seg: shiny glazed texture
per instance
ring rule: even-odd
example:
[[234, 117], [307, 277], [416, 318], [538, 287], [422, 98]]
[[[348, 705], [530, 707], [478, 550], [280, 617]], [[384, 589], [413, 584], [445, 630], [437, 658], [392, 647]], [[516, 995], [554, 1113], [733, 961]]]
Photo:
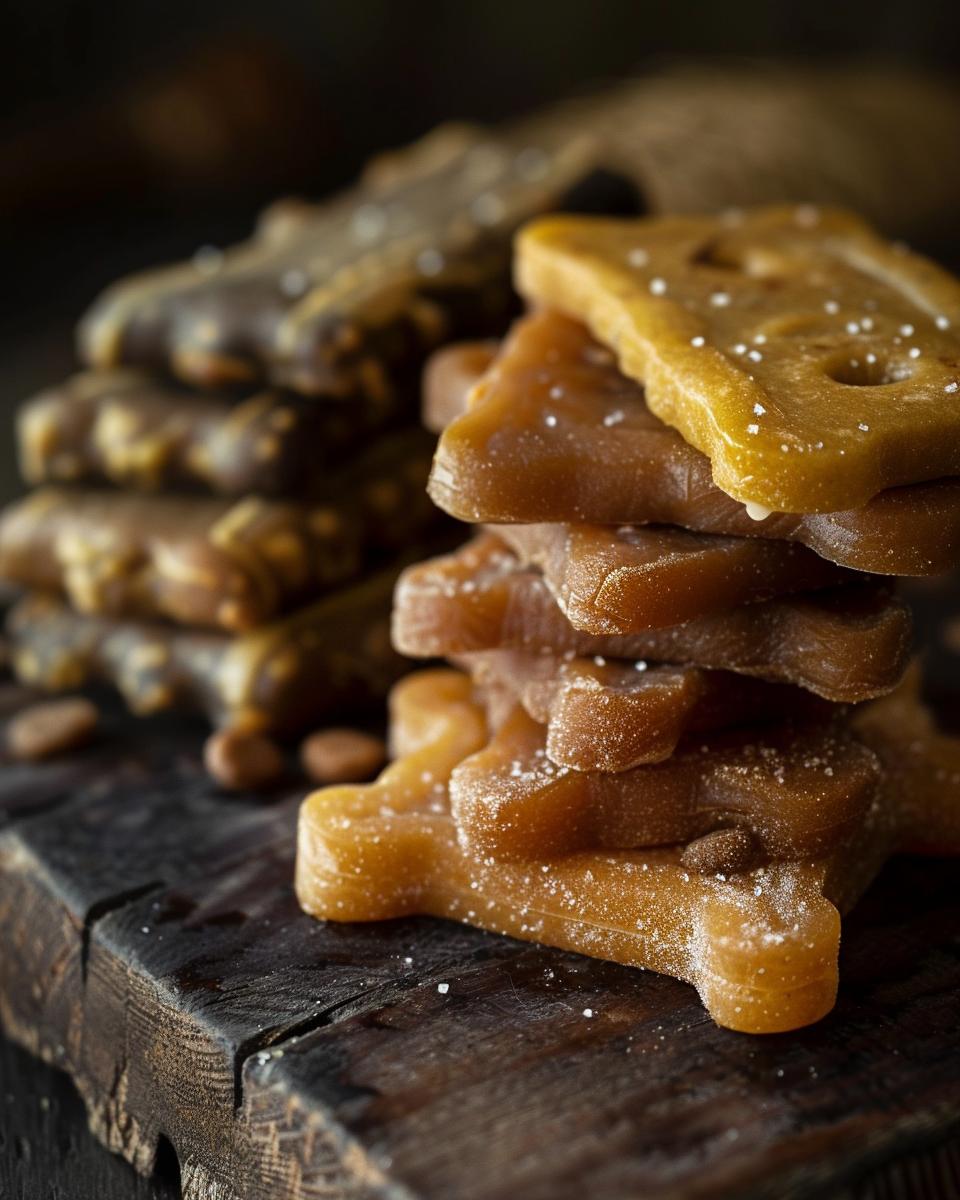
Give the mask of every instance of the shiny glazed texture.
[[[709, 460], [649, 411], [642, 386], [620, 373], [612, 353], [593, 339], [582, 324], [554, 312], [542, 310], [517, 321], [488, 372], [477, 380], [466, 409], [443, 430], [431, 475], [430, 492], [438, 506], [467, 522], [510, 523], [569, 522], [621, 525], [670, 524], [706, 533], [798, 541], [831, 561], [863, 572], [909, 575], [933, 574], [960, 566], [960, 479], [946, 479], [885, 490], [857, 509], [804, 516], [777, 512], [759, 521], [713, 483]], [[464, 372], [479, 357], [473, 344], [462, 347]], [[464, 402], [464, 387], [459, 383], [448, 398], [447, 409]]]
[[507, 649], [685, 664], [732, 671], [777, 682], [796, 684], [828, 700], [854, 702], [881, 695], [896, 685], [907, 664], [910, 648], [910, 622], [907, 608], [882, 586], [872, 583], [750, 605], [665, 628], [651, 629], [626, 636], [581, 634], [565, 618], [541, 575], [521, 568], [515, 556], [493, 535], [483, 534], [455, 552], [408, 568], [398, 581], [393, 614], [393, 640], [399, 651], [412, 657], [449, 657], [477, 651]]
[[738, 500], [793, 514], [857, 508], [883, 489], [960, 473], [960, 282], [933, 263], [879, 238], [861, 219], [843, 211], [802, 206], [747, 210], [724, 217], [669, 217], [643, 220], [549, 217], [530, 223], [518, 238], [515, 270], [519, 291], [536, 305], [554, 307], [584, 322], [601, 343], [611, 347], [624, 374], [643, 383], [651, 410], [710, 458], [716, 485]]
[[569, 659], [539, 652], [500, 650], [461, 656], [457, 659], [482, 692], [491, 723], [497, 727], [519, 701], [531, 718], [546, 727], [546, 754], [554, 763], [580, 771], [625, 771], [642, 764], [667, 760], [687, 734], [788, 718], [825, 718], [834, 707], [801, 688], [767, 682], [728, 672], [636, 661], [575, 657]]
[[699, 534], [667, 525], [651, 527], [542, 524], [491, 526], [491, 530], [513, 550], [523, 565], [539, 568], [565, 616], [575, 628], [588, 633], [629, 635], [645, 629], [679, 624], [694, 618], [782, 595], [862, 581], [860, 576], [836, 566], [794, 543]]
[[[459, 844], [448, 806], [448, 780], [457, 764], [483, 746], [487, 732], [467, 677], [450, 671], [429, 671], [408, 677], [395, 688], [391, 702], [392, 739], [399, 758], [370, 786], [328, 788], [306, 798], [299, 822], [296, 888], [301, 905], [315, 917], [348, 921], [381, 920], [419, 912], [464, 921], [501, 933], [673, 975], [693, 983], [714, 1020], [733, 1029], [753, 1033], [787, 1031], [819, 1020], [833, 1007], [838, 981], [839, 912], [850, 908], [891, 853], [930, 840], [942, 854], [960, 851], [960, 786], [930, 787], [940, 773], [960, 778], [960, 741], [932, 734], [910, 688], [867, 709], [872, 739], [893, 748], [886, 759], [899, 767], [855, 831], [841, 846], [823, 857], [773, 864], [723, 878], [686, 869], [679, 846], [639, 851], [582, 852], [517, 864], [475, 860]], [[916, 753], [903, 757], [899, 747], [905, 722], [922, 737]]]
[[511, 861], [552, 858], [583, 850], [628, 849], [689, 842], [715, 830], [737, 826], [751, 833], [762, 862], [790, 860], [830, 852], [858, 827], [875, 795], [880, 777], [878, 760], [836, 721], [803, 728], [786, 723], [767, 730], [749, 729], [694, 737], [665, 761], [617, 773], [572, 771], [553, 762], [547, 754], [545, 731], [519, 707], [510, 714], [485, 748], [463, 761], [454, 771], [450, 783], [451, 809], [462, 844], [475, 856]]

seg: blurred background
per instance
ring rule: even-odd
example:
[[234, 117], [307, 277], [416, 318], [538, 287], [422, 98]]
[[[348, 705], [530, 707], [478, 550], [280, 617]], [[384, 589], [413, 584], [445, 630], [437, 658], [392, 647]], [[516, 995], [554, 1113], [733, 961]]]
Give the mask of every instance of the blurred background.
[[[617, 0], [473, 0], [200, 0], [6, 0], [0, 50], [0, 236], [5, 274], [0, 339], [0, 420], [26, 395], [72, 367], [71, 330], [76, 317], [104, 284], [130, 270], [188, 255], [200, 244], [223, 245], [247, 233], [261, 204], [283, 192], [317, 197], [349, 182], [372, 152], [411, 140], [443, 119], [498, 121], [601, 84], [677, 62], [778, 60], [809, 63], [867, 58], [955, 76], [960, 42], [960, 6], [952, 0], [849, 0], [840, 6], [792, 0], [670, 4]], [[8, 438], [0, 438], [0, 501], [16, 489]]]
[[[0, 52], [0, 208], [6, 282], [3, 299], [4, 344], [15, 348], [72, 319], [102, 285], [126, 270], [186, 254], [203, 242], [222, 244], [248, 232], [259, 205], [283, 191], [318, 196], [349, 181], [371, 152], [410, 140], [441, 120], [457, 116], [491, 122], [675, 59], [776, 57], [817, 62], [863, 55], [955, 74], [960, 50], [960, 6], [953, 0], [848, 0], [840, 5], [791, 0], [666, 4], [624, 0], [404, 0], [6, 0]], [[48, 379], [61, 369], [51, 361]]]

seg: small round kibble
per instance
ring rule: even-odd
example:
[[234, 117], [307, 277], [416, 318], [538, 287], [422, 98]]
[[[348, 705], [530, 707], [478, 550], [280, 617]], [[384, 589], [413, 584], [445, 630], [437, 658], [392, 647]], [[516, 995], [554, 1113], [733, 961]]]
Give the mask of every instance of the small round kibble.
[[682, 856], [683, 867], [701, 874], [731, 874], [745, 871], [754, 865], [758, 858], [756, 841], [750, 831], [742, 828], [731, 828], [714, 831], [691, 842], [685, 847]]
[[56, 756], [84, 746], [91, 740], [100, 716], [95, 705], [83, 697], [71, 697], [38, 703], [21, 710], [8, 724], [6, 735], [7, 749], [13, 758], [25, 761], [37, 761]]
[[320, 785], [362, 782], [371, 778], [386, 761], [386, 748], [382, 739], [362, 731], [344, 728], [332, 728], [315, 732], [303, 741], [300, 752], [302, 767], [311, 781]]
[[216, 732], [207, 739], [204, 748], [204, 764], [211, 777], [225, 789], [233, 791], [262, 790], [276, 783], [284, 773], [284, 759], [280, 748], [270, 739], [262, 735], [227, 729]]

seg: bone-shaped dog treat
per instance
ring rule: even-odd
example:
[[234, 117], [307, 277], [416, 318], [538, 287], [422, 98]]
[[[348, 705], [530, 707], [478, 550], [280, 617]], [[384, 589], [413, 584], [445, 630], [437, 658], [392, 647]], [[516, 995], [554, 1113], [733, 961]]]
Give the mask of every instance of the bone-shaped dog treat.
[[[447, 805], [446, 783], [457, 760], [477, 749], [483, 738], [479, 707], [472, 703], [469, 680], [453, 673], [431, 671], [412, 676], [399, 683], [392, 696], [393, 739], [402, 756], [371, 786], [327, 788], [306, 798], [300, 816], [296, 881], [299, 903], [316, 918], [366, 922], [425, 912], [506, 934], [666, 973], [692, 982], [716, 1022], [744, 1032], [781, 1032], [812, 1023], [830, 1011], [836, 998], [840, 911], [851, 907], [885, 860], [904, 839], [905, 828], [926, 819], [934, 830], [956, 830], [955, 794], [946, 802], [920, 785], [914, 796], [902, 795], [913, 777], [906, 766], [897, 786], [885, 789], [857, 832], [831, 854], [807, 861], [778, 863], [724, 878], [692, 871], [682, 864], [680, 848], [572, 854], [561, 859], [513, 864], [475, 860], [459, 845]], [[930, 766], [955, 765], [958, 746], [954, 740]], [[957, 839], [939, 846], [944, 853], [960, 850]]]
[[796, 684], [832, 701], [857, 702], [889, 691], [901, 677], [909, 656], [910, 624], [908, 611], [883, 585], [869, 584], [763, 602], [700, 618], [681, 625], [627, 635], [592, 635], [577, 631], [563, 615], [540, 574], [520, 568], [515, 556], [492, 534], [483, 534], [453, 553], [406, 569], [398, 584], [393, 615], [393, 639], [400, 652], [415, 657], [453, 656], [492, 649], [544, 650], [558, 656], [576, 655], [688, 664], [746, 674], [777, 682]]
[[409, 458], [390, 445], [376, 471], [344, 488], [342, 495], [320, 505], [252, 497], [239, 500], [41, 488], [7, 509], [0, 519], [0, 576], [29, 588], [64, 591], [78, 611], [116, 616], [163, 617], [188, 625], [241, 632], [266, 623], [307, 598], [357, 577], [374, 551], [428, 526], [434, 517], [422, 491], [428, 457]]
[[23, 477], [30, 483], [110, 483], [142, 492], [200, 486], [222, 495], [301, 495], [308, 492], [318, 467], [339, 465], [340, 456], [363, 442], [386, 422], [397, 402], [386, 395], [346, 407], [320, 404], [280, 390], [264, 390], [238, 401], [228, 395], [191, 391], [131, 369], [81, 373], [36, 396], [21, 409], [18, 419], [19, 456]]
[[403, 661], [390, 649], [388, 611], [396, 570], [391, 569], [302, 609], [280, 621], [238, 637], [143, 621], [111, 619], [74, 612], [60, 598], [40, 593], [29, 595], [17, 603], [7, 618], [14, 670], [20, 679], [51, 691], [73, 690], [100, 681], [118, 689], [131, 710], [141, 716], [174, 709], [201, 712], [215, 725], [247, 731], [298, 732], [343, 709], [381, 699], [404, 668]]
[[560, 607], [575, 628], [594, 634], [632, 634], [648, 628], [678, 624], [700, 616], [780, 595], [855, 582], [861, 577], [834, 565], [801, 546], [787, 542], [698, 534], [671, 526], [654, 527], [538, 524], [493, 526], [491, 530], [511, 547], [522, 564], [540, 569]]
[[356, 188], [320, 206], [287, 200], [266, 211], [253, 238], [221, 254], [123, 280], [106, 291], [83, 320], [80, 332], [81, 352], [88, 363], [102, 368], [123, 363], [163, 369], [200, 385], [268, 382], [310, 394], [344, 398], [363, 394], [397, 364], [407, 364], [458, 330], [490, 331], [511, 305], [508, 281], [511, 232], [527, 217], [558, 206], [594, 167], [595, 153], [589, 139], [555, 131], [550, 147], [527, 139], [538, 132], [532, 128], [503, 139], [464, 129], [448, 132], [379, 163]]
[[644, 383], [650, 409], [711, 459], [714, 482], [734, 498], [775, 511], [811, 513], [859, 507], [883, 489], [960, 473], [960, 410], [954, 398], [960, 382], [960, 282], [930, 262], [884, 241], [852, 213], [803, 207], [752, 210], [732, 217], [672, 217], [644, 221], [551, 217], [531, 224], [519, 236], [516, 268], [518, 287], [529, 299], [583, 320], [600, 341], [613, 349], [625, 374]]
[[[960, 566], [960, 478], [890, 488], [854, 510], [805, 516], [777, 512], [758, 521], [712, 482], [709, 460], [650, 412], [641, 386], [619, 372], [612, 354], [593, 339], [581, 324], [553, 312], [536, 312], [515, 324], [491, 370], [475, 386], [468, 410], [443, 429], [429, 488], [436, 504], [463, 521], [492, 523], [587, 522], [609, 525], [658, 523], [677, 525], [707, 533], [791, 540], [802, 543], [829, 560], [864, 572], [910, 575], [933, 574]], [[464, 400], [463, 382], [429, 405], [427, 416], [435, 420]], [[463, 347], [462, 374], [482, 359], [474, 346]]]
[[450, 784], [451, 809], [463, 846], [476, 857], [516, 861], [553, 858], [583, 850], [627, 849], [689, 842], [721, 828], [740, 827], [748, 833], [757, 849], [757, 861], [791, 860], [827, 853], [851, 834], [862, 821], [877, 788], [880, 772], [876, 757], [835, 722], [803, 728], [788, 723], [769, 730], [749, 729], [695, 737], [665, 761], [617, 773], [574, 771], [553, 762], [547, 755], [545, 730], [518, 706], [484, 748], [461, 763], [453, 772]]
[[546, 754], [554, 763], [580, 771], [616, 772], [669, 758], [682, 738], [689, 734], [781, 719], [824, 719], [834, 707], [800, 688], [772, 683], [724, 671], [704, 670], [698, 667], [587, 658], [561, 659], [542, 652], [499, 651], [462, 656], [456, 661], [467, 669], [485, 697], [490, 722], [497, 727], [519, 701], [533, 719], [546, 727]]

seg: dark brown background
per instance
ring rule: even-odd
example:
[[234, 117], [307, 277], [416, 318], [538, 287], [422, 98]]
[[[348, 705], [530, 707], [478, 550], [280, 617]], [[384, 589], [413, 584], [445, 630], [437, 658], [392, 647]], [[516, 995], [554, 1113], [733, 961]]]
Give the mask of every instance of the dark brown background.
[[[259, 205], [282, 190], [317, 196], [348, 181], [369, 153], [413, 138], [440, 120], [458, 116], [491, 121], [675, 57], [838, 57], [864, 54], [955, 71], [960, 41], [960, 6], [947, 0], [812, 4], [803, 0], [654, 4], [617, 0], [418, 0], [5, 0], [0, 41], [0, 418], [5, 425], [24, 395], [70, 370], [72, 321], [99, 288], [121, 272], [190, 253], [199, 243], [223, 244], [247, 232]], [[177, 1192], [170, 1181], [141, 1181], [89, 1140], [79, 1102], [61, 1077], [0, 1042], [0, 1197], [169, 1198]], [[146, 148], [141, 110], [151, 96], [169, 96], [186, 87], [189, 104], [224, 109], [230, 115], [222, 162], [203, 155], [170, 171], [170, 146], [161, 155]], [[0, 432], [0, 500], [17, 491], [10, 438]], [[184, 121], [185, 135], [203, 114]]]

